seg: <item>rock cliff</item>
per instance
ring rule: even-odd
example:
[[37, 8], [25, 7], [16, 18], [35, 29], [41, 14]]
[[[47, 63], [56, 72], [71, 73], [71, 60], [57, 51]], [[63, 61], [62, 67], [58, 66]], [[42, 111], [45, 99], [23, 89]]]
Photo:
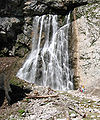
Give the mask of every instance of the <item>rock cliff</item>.
[[68, 12], [73, 10], [74, 8], [79, 6], [84, 5], [91, 3], [98, 2], [98, 0], [79, 0], [41, 0], [43, 1], [39, 0], [1, 0], [0, 3], [0, 56], [23, 56], [30, 50], [30, 46], [32, 34], [32, 20], [33, 16], [47, 14], [55, 14], [64, 15], [68, 14]]
[[75, 84], [76, 87], [82, 84], [86, 86], [88, 85], [92, 86], [95, 81], [99, 81], [100, 79], [99, 75], [100, 71], [100, 56], [99, 43], [100, 45], [99, 36], [99, 32], [100, 24], [99, 20], [100, 10], [100, 5], [99, 0], [41, 0], [1, 0], [0, 3], [0, 56], [18, 56], [23, 57], [31, 48], [31, 41], [33, 33], [32, 32], [32, 22], [33, 16], [47, 14], [57, 14], [61, 16], [68, 14], [70, 10], [72, 14], [71, 17], [71, 21], [72, 23], [70, 27], [69, 44], [71, 62], [72, 66], [71, 66], [74, 72], [74, 79], [76, 86]]
[[95, 89], [95, 93], [96, 92], [100, 91], [100, 76], [99, 78], [100, 72], [100, 46], [100, 32], [99, 34], [100, 28], [100, 4], [98, 3], [94, 3], [96, 4], [88, 4], [85, 6], [78, 7], [78, 8], [73, 11], [74, 17], [74, 21], [72, 22], [73, 30], [73, 35], [77, 37], [75, 39], [73, 36], [73, 39], [74, 43], [76, 41], [73, 48], [76, 48], [74, 49], [75, 51], [73, 57], [74, 59], [76, 56], [76, 64], [75, 69], [76, 67], [76, 71], [75, 73], [77, 77], [76, 78], [77, 80], [75, 81], [79, 81], [79, 85], [85, 85], [86, 88], [91, 91], [91, 90]]

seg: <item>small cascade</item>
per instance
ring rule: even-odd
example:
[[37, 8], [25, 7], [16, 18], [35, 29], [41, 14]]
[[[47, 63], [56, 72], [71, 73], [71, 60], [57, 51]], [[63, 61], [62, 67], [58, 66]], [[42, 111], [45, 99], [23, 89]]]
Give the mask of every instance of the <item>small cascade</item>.
[[25, 62], [21, 69], [18, 71], [17, 75], [19, 78], [31, 83], [35, 83], [36, 84], [45, 86], [49, 86], [54, 89], [59, 90], [64, 90], [73, 89], [73, 82], [71, 78], [71, 74], [69, 66], [68, 44], [68, 33], [69, 25], [70, 15], [66, 16], [64, 22], [65, 20], [65, 23], [60, 29], [57, 21], [58, 17], [57, 15], [44, 15], [42, 16], [38, 16], [34, 17], [33, 22], [33, 33], [32, 48], [31, 52]]

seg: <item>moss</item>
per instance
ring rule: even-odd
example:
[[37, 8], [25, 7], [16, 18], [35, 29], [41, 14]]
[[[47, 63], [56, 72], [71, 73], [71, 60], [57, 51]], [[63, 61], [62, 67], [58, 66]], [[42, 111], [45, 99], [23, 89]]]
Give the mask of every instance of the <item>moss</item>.
[[21, 109], [17, 111], [19, 112], [18, 113], [22, 114], [26, 111], [22, 109]]
[[12, 84], [16, 86], [23, 87], [23, 83], [24, 85], [23, 81], [22, 81], [15, 76], [14, 75], [10, 81], [10, 84]]
[[[74, 20], [74, 12], [71, 12], [70, 17], [70, 21], [73, 22]], [[78, 17], [76, 13], [77, 19]], [[77, 10], [77, 9], [78, 8], [74, 9]]]
[[30, 99], [25, 99], [23, 102], [29, 103], [30, 101]]
[[59, 15], [58, 18], [59, 25], [58, 23], [59, 27], [63, 27], [61, 26], [65, 25], [65, 21], [66, 23], [65, 19], [65, 15]]
[[78, 19], [82, 17], [83, 16], [82, 12], [78, 12], [78, 8], [75, 9], [77, 13], [76, 15], [76, 19]]
[[0, 116], [0, 119], [2, 119], [2, 116]]
[[25, 114], [25, 110], [23, 109], [19, 109], [18, 112], [20, 115], [21, 117], [24, 112]]
[[5, 48], [4, 49], [0, 51], [0, 57], [8, 56], [8, 50], [9, 49]]

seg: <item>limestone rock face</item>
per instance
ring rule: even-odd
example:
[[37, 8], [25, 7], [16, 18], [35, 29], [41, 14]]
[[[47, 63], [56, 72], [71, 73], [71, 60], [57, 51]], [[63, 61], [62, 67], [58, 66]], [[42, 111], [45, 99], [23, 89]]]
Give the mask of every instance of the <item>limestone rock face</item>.
[[20, 56], [24, 56], [30, 49], [30, 45], [32, 37], [32, 20], [33, 16], [37, 15], [50, 14], [50, 13], [53, 14], [66, 15], [69, 11], [74, 9], [74, 7], [78, 7], [77, 6], [86, 4], [88, 2], [85, 0], [80, 0], [82, 1], [74, 0], [76, 1], [70, 0], [33, 0], [1, 0], [0, 3], [0, 40], [0, 56]]
[[36, 15], [51, 14], [49, 13], [54, 14], [66, 15], [69, 11], [71, 11], [76, 7], [83, 5], [87, 5], [86, 4], [99, 2], [99, 0], [41, 0], [43, 1], [39, 0], [29, 0], [31, 1], [26, 1], [25, 3], [25, 7], [23, 8], [24, 14], [25, 15], [29, 15], [33, 16]]
[[4, 55], [2, 54], [8, 55], [6, 54], [10, 54], [10, 50], [11, 50], [13, 46], [16, 41], [13, 39], [16, 39], [17, 34], [21, 31], [20, 28], [21, 30], [20, 26], [21, 22], [18, 18], [12, 17], [11, 18], [5, 17], [0, 17], [0, 54], [1, 52], [0, 56]]
[[99, 76], [100, 72], [100, 32], [99, 34], [100, 28], [100, 17], [99, 19], [100, 13], [100, 0], [0, 0], [0, 56], [18, 56], [23, 57], [31, 48], [30, 46], [33, 33], [32, 32], [32, 20], [34, 16], [39, 15], [39, 16], [45, 14], [57, 14], [61, 16], [63, 16], [69, 13], [69, 11], [72, 11], [73, 15], [71, 15], [71, 21], [72, 23], [70, 29], [70, 39], [69, 44], [70, 44], [69, 48], [70, 54], [70, 62], [72, 66], [71, 66], [74, 72], [74, 80], [76, 85], [75, 86], [81, 85], [85, 85], [87, 88], [92, 86], [92, 88], [95, 82], [97, 87], [99, 84], [98, 85], [100, 78]]
[[[32, 26], [29, 25], [28, 27], [26, 23], [24, 26], [23, 21], [23, 19], [14, 17], [0, 17], [0, 56], [19, 56], [21, 57], [25, 55], [29, 50], [29, 46], [30, 46], [29, 42], [31, 38], [31, 36]], [[24, 31], [22, 30], [24, 27]]]
[[73, 35], [76, 35], [76, 45], [74, 44], [75, 49], [74, 57], [76, 57], [76, 68], [77, 72], [75, 73], [78, 77], [77, 81], [79, 81], [79, 85], [85, 85], [85, 86], [88, 90], [91, 89], [96, 89], [98, 88], [100, 92], [100, 85], [99, 87], [100, 79], [100, 4], [98, 3], [94, 3], [96, 4], [89, 4], [85, 6], [82, 6], [74, 10], [74, 20], [73, 25], [72, 25], [74, 29], [73, 30]]
[[86, 0], [80, 0], [82, 1], [76, 0], [41, 0], [43, 1], [39, 0], [33, 0], [31, 1], [29, 3], [29, 1], [25, 3], [25, 7], [23, 8], [24, 12], [24, 15], [29, 15], [33, 16], [36, 15], [51, 14], [49, 13], [54, 14], [66, 15], [69, 11], [74, 9], [75, 7], [86, 4], [89, 2]]

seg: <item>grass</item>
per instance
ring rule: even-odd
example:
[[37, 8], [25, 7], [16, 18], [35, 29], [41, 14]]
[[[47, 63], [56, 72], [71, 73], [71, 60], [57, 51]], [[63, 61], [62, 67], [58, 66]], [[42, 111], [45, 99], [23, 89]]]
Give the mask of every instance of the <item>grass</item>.
[[25, 114], [25, 110], [24, 109], [20, 109], [19, 111], [18, 109], [18, 113], [20, 114], [21, 117], [24, 112]]

